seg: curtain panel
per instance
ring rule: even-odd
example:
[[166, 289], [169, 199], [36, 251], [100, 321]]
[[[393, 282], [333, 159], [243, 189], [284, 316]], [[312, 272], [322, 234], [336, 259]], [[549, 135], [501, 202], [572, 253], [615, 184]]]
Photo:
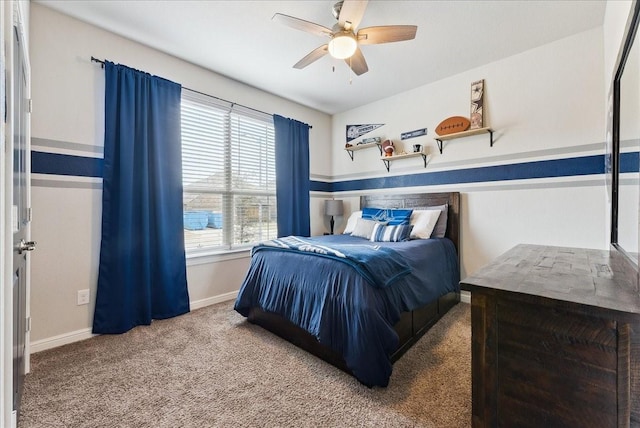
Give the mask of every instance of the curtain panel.
[[310, 236], [310, 189], [309, 166], [309, 125], [295, 120], [282, 117], [274, 114], [275, 144], [276, 185], [277, 213], [277, 221], [278, 237], [293, 235], [302, 236]]
[[123, 333], [138, 325], [149, 325], [153, 319], [163, 319], [189, 312], [183, 227], [181, 153], [181, 86], [173, 82], [105, 60], [105, 125], [102, 222], [99, 274], [93, 326], [93, 333]]

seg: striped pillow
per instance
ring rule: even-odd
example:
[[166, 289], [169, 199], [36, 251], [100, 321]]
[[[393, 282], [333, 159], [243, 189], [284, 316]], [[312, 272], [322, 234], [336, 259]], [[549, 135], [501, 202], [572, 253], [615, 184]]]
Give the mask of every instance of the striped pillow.
[[398, 242], [408, 240], [414, 225], [400, 225], [386, 226], [382, 224], [375, 224], [372, 231], [370, 241], [373, 242]]

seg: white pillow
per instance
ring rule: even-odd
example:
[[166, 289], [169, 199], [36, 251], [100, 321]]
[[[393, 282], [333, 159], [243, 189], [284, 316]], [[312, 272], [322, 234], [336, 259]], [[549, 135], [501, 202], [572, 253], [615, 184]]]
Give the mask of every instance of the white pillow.
[[434, 228], [437, 222], [441, 212], [440, 210], [414, 210], [410, 219], [410, 224], [414, 226], [410, 236], [411, 239], [429, 239]]
[[351, 236], [359, 237], [364, 238], [368, 240], [371, 238], [374, 226], [378, 224], [382, 224], [375, 221], [361, 218], [356, 219], [356, 225], [353, 232], [352, 231]]
[[348, 219], [347, 224], [344, 230], [343, 234], [351, 234], [355, 228], [357, 221], [357, 219], [362, 217], [362, 211], [357, 211], [352, 213]]

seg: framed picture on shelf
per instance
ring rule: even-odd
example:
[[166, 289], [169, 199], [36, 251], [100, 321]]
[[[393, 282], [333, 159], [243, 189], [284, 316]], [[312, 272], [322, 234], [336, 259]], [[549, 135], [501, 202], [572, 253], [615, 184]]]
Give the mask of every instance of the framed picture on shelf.
[[483, 108], [484, 86], [484, 79], [471, 83], [471, 100], [470, 125], [470, 129], [478, 129], [484, 127]]

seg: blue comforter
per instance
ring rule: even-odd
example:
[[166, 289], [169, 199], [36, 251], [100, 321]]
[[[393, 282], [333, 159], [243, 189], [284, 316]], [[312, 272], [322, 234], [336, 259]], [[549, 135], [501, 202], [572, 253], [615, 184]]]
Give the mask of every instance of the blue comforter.
[[[449, 292], [459, 290], [459, 271], [458, 260], [453, 243], [447, 239], [430, 239], [393, 243], [378, 242], [374, 244], [394, 249], [397, 256], [410, 268], [410, 272], [387, 287], [375, 287], [351, 265], [305, 252], [279, 251], [255, 251], [235, 304], [236, 311], [247, 317], [251, 307], [257, 307], [280, 315], [315, 336], [320, 343], [333, 349], [342, 355], [348, 367], [359, 381], [368, 386], [387, 386], [392, 370], [390, 355], [397, 349], [399, 340], [393, 326], [398, 322], [401, 312], [413, 310], [428, 303]], [[346, 235], [335, 235], [320, 238], [327, 245], [374, 245], [367, 240]]]
[[391, 248], [368, 243], [348, 244], [328, 243], [322, 238], [307, 238], [295, 236], [290, 236], [276, 239], [259, 244], [252, 249], [252, 255], [261, 250], [303, 252], [312, 254], [322, 257], [330, 258], [349, 265], [367, 280], [373, 286], [382, 288], [389, 286], [402, 277], [409, 274], [411, 270], [397, 252]]

